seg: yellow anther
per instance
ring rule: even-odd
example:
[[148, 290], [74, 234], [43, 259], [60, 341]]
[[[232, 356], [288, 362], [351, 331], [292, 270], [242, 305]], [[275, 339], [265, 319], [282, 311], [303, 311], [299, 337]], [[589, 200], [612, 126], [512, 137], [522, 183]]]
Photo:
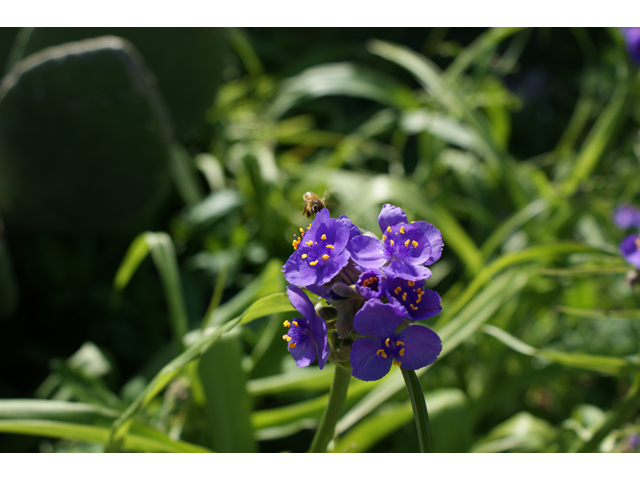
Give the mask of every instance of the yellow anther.
[[399, 367], [401, 366], [401, 362], [397, 360], [395, 360], [394, 359], [393, 364], [398, 366]]
[[403, 226], [402, 228], [401, 226], [400, 231], [402, 234], [405, 234], [405, 230]]
[[294, 239], [292, 243], [292, 245], [295, 251], [296, 249], [297, 251], [298, 241]]
[[409, 222], [412, 224], [416, 222], [414, 221]]
[[307, 227], [307, 231], [311, 228], [311, 224]]
[[387, 232], [391, 232], [391, 229], [389, 225], [386, 230]]
[[291, 337], [285, 334], [282, 338], [283, 338], [283, 340], [287, 341], [287, 342], [291, 340]]
[[405, 247], [409, 247], [408, 246], [410, 242], [410, 241], [411, 240], [407, 239], [404, 244]]
[[316, 260], [309, 263], [311, 264], [309, 265], [314, 266], [318, 264], [318, 260]]
[[326, 245], [326, 248], [333, 249], [334, 249], [334, 246], [332, 245]]
[[640, 250], [640, 236], [639, 236], [635, 239], [635, 243], [637, 250]]
[[304, 229], [300, 227], [299, 230], [301, 233], [302, 234], [306, 233], [305, 232], [305, 231]]
[[311, 246], [313, 245], [313, 241], [309, 240], [311, 241], [307, 241], [306, 244], [306, 245]]
[[297, 343], [292, 343], [288, 345], [290, 349], [291, 347], [292, 349], [296, 347]]
[[418, 246], [418, 242], [414, 240], [414, 241], [411, 242], [414, 248], [417, 248]]
[[325, 262], [329, 257], [329, 256], [330, 255], [326, 254], [322, 256], [322, 258]]
[[412, 304], [410, 304], [410, 308], [415, 311], [416, 310], [417, 310], [419, 309]]
[[417, 295], [422, 295], [424, 292], [425, 291], [420, 288], [417, 288], [416, 291], [419, 294]]
[[387, 238], [387, 236], [385, 235], [382, 236], [382, 241], [384, 242]]
[[416, 304], [420, 303], [421, 299], [421, 295], [420, 294], [417, 298], [416, 302], [415, 302]]
[[326, 238], [327, 238], [325, 234], [324, 233], [321, 237], [322, 240], [326, 240]]
[[393, 246], [394, 244], [394, 240], [390, 240], [390, 245]]
[[283, 326], [288, 328], [289, 326], [290, 328], [291, 323], [287, 320], [286, 319], [283, 323]]
[[301, 257], [302, 259], [306, 259], [308, 255], [306, 254], [302, 254]]
[[413, 287], [415, 285], [415, 281], [409, 281], [407, 282], [409, 286]]
[[386, 359], [387, 357], [387, 355], [383, 349], [379, 349], [378, 351], [377, 349], [376, 355], [379, 355]]
[[401, 287], [397, 287], [394, 291], [394, 292], [397, 296], [401, 291], [402, 290]]
[[406, 301], [407, 295], [406, 291], [404, 294], [403, 292], [402, 298], [403, 302]]
[[390, 340], [388, 337], [385, 341], [385, 346], [388, 347], [389, 347], [389, 344]]
[[299, 326], [298, 322], [294, 320], [293, 322], [292, 320], [292, 324], [296, 327], [300, 327]]
[[400, 346], [404, 345], [404, 342], [398, 340], [396, 343], [396, 346]]
[[399, 354], [400, 356], [404, 356], [405, 349], [403, 347], [401, 350], [400, 348]]

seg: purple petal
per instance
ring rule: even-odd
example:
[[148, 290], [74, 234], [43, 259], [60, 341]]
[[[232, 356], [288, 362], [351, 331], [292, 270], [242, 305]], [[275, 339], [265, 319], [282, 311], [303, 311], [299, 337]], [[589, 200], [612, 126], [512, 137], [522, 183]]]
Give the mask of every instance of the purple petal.
[[[307, 247], [303, 247], [295, 251], [289, 258], [283, 267], [284, 276], [287, 282], [300, 287], [318, 283], [318, 272], [321, 270], [312, 267], [307, 260], [300, 258], [304, 254], [309, 254], [311, 250]], [[323, 212], [325, 210], [321, 210], [317, 215]]]
[[415, 303], [413, 304], [418, 310], [408, 309], [408, 313], [413, 320], [423, 320], [434, 316], [438, 314], [442, 311], [441, 298], [439, 294], [433, 290], [427, 288], [424, 292], [419, 303]]
[[640, 269], [640, 235], [636, 234], [632, 234], [628, 236], [620, 243], [619, 248], [621, 254], [626, 261]]
[[406, 215], [403, 210], [398, 207], [388, 204], [384, 204], [379, 215], [378, 220], [381, 231], [384, 232], [386, 231], [387, 227], [392, 227], [398, 224], [404, 224], [408, 223]]
[[620, 29], [625, 39], [626, 46], [629, 53], [633, 59], [636, 63], [640, 63], [640, 27], [624, 27]]
[[393, 359], [389, 357], [385, 359], [381, 356], [376, 354], [381, 345], [380, 339], [360, 338], [353, 343], [350, 355], [350, 360], [352, 368], [352, 375], [357, 378], [364, 381], [373, 381], [378, 380], [385, 376], [390, 370]]
[[614, 222], [618, 228], [625, 229], [633, 227], [637, 228], [640, 227], [640, 210], [630, 205], [625, 205], [617, 208], [614, 212], [613, 218]]
[[373, 298], [380, 298], [385, 292], [386, 281], [380, 270], [365, 270], [359, 277], [356, 286], [360, 295], [367, 300]]
[[346, 215], [340, 215], [339, 220], [339, 222], [342, 222], [346, 224], [349, 228], [349, 240], [356, 236], [361, 235], [360, 229], [354, 224], [351, 221]]
[[431, 245], [431, 253], [429, 259], [423, 264], [427, 265], [431, 265], [441, 257], [444, 244], [443, 243], [442, 236], [439, 230], [430, 223], [423, 221], [417, 221], [409, 225], [419, 229], [427, 238]]
[[328, 220], [330, 219], [330, 214], [329, 209], [325, 208], [318, 212], [315, 216], [314, 220], [311, 224], [310, 228], [305, 234], [305, 238], [308, 234], [308, 238], [316, 238], [317, 229]]
[[315, 342], [317, 349], [317, 355], [319, 367], [321, 370], [325, 366], [330, 352], [330, 347], [327, 336], [327, 327], [325, 322], [321, 318], [316, 316], [319, 321], [313, 322], [313, 341]]
[[311, 301], [305, 293], [299, 288], [290, 284], [287, 288], [287, 295], [294, 308], [304, 316], [306, 320], [312, 323], [316, 316], [317, 316], [313, 305]]
[[328, 260], [324, 262], [324, 266], [319, 271], [317, 279], [317, 283], [321, 285], [325, 284], [334, 278], [340, 271], [344, 267], [348, 264], [350, 256], [349, 251], [343, 250], [337, 254], [332, 254]]
[[401, 259], [394, 259], [389, 265], [382, 267], [382, 271], [389, 277], [399, 277], [408, 280], [416, 281], [429, 279], [431, 275], [431, 272], [428, 268], [421, 265], [413, 265]]
[[355, 263], [365, 268], [379, 269], [387, 260], [383, 248], [382, 242], [375, 238], [365, 235], [360, 235], [353, 238], [348, 244], [347, 249]]
[[360, 335], [373, 336], [383, 339], [393, 335], [396, 329], [404, 320], [403, 312], [390, 304], [384, 304], [378, 299], [375, 298], [367, 301], [359, 311], [355, 314], [353, 325], [355, 329]]
[[410, 325], [397, 335], [397, 339], [404, 342], [404, 354], [401, 358], [401, 367], [411, 370], [415, 370], [431, 364], [435, 361], [442, 350], [442, 346], [440, 337], [430, 329], [426, 327], [418, 325]]
[[[401, 258], [414, 265], [423, 264], [428, 261], [432, 254], [431, 245], [426, 236], [417, 228], [415, 228], [411, 225], [405, 224], [398, 228], [394, 228], [391, 233], [388, 233], [389, 237], [387, 241], [385, 241], [386, 251], [389, 258], [394, 257]], [[390, 240], [394, 240], [392, 248]]]
[[298, 367], [306, 367], [310, 365], [316, 359], [317, 351], [316, 346], [314, 342], [310, 341], [307, 341], [296, 344], [295, 348], [288, 347], [288, 349], [295, 361]]

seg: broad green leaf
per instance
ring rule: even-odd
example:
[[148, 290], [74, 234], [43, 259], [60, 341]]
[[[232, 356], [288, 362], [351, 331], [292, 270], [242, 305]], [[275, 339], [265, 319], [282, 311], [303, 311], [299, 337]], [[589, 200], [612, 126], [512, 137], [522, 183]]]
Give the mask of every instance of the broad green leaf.
[[171, 161], [170, 165], [173, 178], [177, 190], [185, 204], [192, 205], [202, 201], [204, 195], [197, 179], [193, 162], [188, 153], [183, 147], [178, 144], [174, 144], [171, 149]]
[[503, 452], [545, 452], [549, 445], [556, 435], [555, 429], [546, 421], [539, 418], [535, 417], [527, 412], [520, 412], [494, 428], [486, 437], [474, 445], [471, 451], [476, 453]]
[[630, 360], [622, 358], [590, 355], [579, 353], [571, 353], [538, 349], [527, 344], [509, 334], [503, 330], [491, 325], [487, 325], [482, 328], [484, 332], [496, 338], [509, 347], [516, 351], [525, 355], [538, 357], [570, 367], [574, 367], [611, 375], [624, 375], [634, 372], [640, 371], [640, 365], [637, 360]]
[[577, 308], [559, 305], [554, 308], [560, 312], [568, 315], [577, 316], [585, 318], [591, 318], [607, 320], [629, 319], [636, 320], [640, 319], [640, 310], [605, 310], [591, 309]]
[[168, 307], [174, 341], [177, 351], [180, 352], [184, 350], [182, 339], [187, 330], [188, 321], [175, 249], [172, 241], [169, 235], [163, 232], [146, 232], [137, 236], [132, 243], [123, 261], [116, 274], [114, 281], [114, 287], [119, 291], [126, 286], [144, 258], [150, 253], [157, 269], [162, 282]]
[[[0, 400], [0, 432], [42, 436], [100, 443], [104, 443], [109, 435], [109, 427], [121, 412], [111, 409], [82, 403], [45, 400], [21, 399], [17, 400]], [[134, 422], [124, 441], [124, 448], [135, 451], [158, 452], [209, 452], [206, 448], [185, 442], [171, 439], [163, 433], [138, 422]]]
[[184, 226], [187, 230], [209, 226], [233, 210], [241, 206], [244, 202], [240, 194], [234, 190], [220, 190], [210, 194], [199, 203], [191, 204], [181, 215], [181, 220]]
[[285, 294], [275, 294], [256, 301], [246, 312], [221, 326], [207, 328], [197, 340], [186, 350], [162, 369], [149, 383], [136, 399], [113, 424], [106, 448], [107, 451], [117, 451], [129, 428], [135, 413], [141, 408], [149, 404], [152, 399], [166, 387], [171, 380], [186, 366], [193, 361], [198, 359], [214, 345], [218, 342], [221, 336], [239, 324], [243, 324], [270, 314], [285, 311], [295, 311]]
[[427, 131], [436, 137], [448, 143], [464, 149], [477, 150], [478, 146], [478, 140], [477, 136], [473, 130], [467, 126], [446, 115], [440, 113], [423, 110], [409, 110], [403, 112], [400, 121], [400, 128], [409, 135], [414, 135], [423, 131]]
[[[439, 389], [425, 393], [433, 444], [433, 451], [439, 453], [466, 452], [471, 444], [472, 428], [472, 418], [467, 399], [464, 393], [457, 389]], [[413, 415], [410, 402], [404, 402], [382, 408], [375, 414], [359, 423], [336, 441], [334, 452], [368, 452], [370, 448], [390, 434], [412, 421]]]
[[297, 391], [328, 391], [332, 381], [334, 365], [328, 363], [323, 370], [315, 369], [300, 369], [292, 370], [280, 375], [249, 380], [247, 384], [247, 389], [250, 395], [256, 396], [267, 395], [277, 393], [285, 393]]
[[298, 103], [315, 98], [332, 95], [342, 95], [368, 99], [401, 109], [414, 104], [414, 95], [408, 88], [398, 83], [393, 79], [364, 67], [347, 62], [321, 65], [312, 67], [293, 77], [282, 82], [269, 109], [269, 114], [275, 118], [281, 116]]
[[624, 265], [615, 265], [607, 264], [609, 265], [604, 265], [581, 267], [575, 267], [556, 269], [539, 269], [538, 271], [541, 275], [565, 277], [578, 276], [585, 276], [590, 277], [596, 275], [609, 275], [624, 274], [630, 271], [632, 267], [628, 264]]

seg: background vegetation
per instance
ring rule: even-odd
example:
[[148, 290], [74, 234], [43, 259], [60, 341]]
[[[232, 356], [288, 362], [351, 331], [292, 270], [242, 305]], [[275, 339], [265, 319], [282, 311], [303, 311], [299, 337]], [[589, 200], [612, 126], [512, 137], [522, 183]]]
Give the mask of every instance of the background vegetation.
[[[442, 294], [443, 313], [424, 323], [439, 333], [445, 345], [439, 361], [419, 373], [429, 407], [434, 449], [440, 452], [495, 452], [638, 451], [640, 384], [638, 356], [640, 309], [636, 290], [625, 277], [631, 269], [616, 250], [625, 233], [612, 224], [611, 211], [617, 204], [638, 202], [640, 187], [640, 83], [619, 31], [611, 29], [121, 29], [1, 28], [0, 65], [5, 65], [0, 94], [0, 294], [0, 451], [306, 451], [325, 405], [333, 368], [297, 368], [280, 339], [293, 310], [283, 295], [285, 285], [280, 268], [290, 254], [293, 235], [308, 222], [300, 215], [304, 191], [327, 192], [331, 215], [347, 214], [356, 224], [376, 232], [380, 205], [389, 202], [404, 208], [411, 220], [427, 220], [441, 230], [446, 248], [427, 285]], [[332, 451], [411, 452], [419, 450], [411, 408], [399, 371], [377, 382], [352, 381]]]

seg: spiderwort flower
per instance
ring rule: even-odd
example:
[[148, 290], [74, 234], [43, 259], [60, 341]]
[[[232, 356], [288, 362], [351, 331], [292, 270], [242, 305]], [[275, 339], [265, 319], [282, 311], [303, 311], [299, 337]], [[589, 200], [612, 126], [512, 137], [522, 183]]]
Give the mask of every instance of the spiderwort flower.
[[420, 325], [411, 325], [396, 334], [396, 330], [404, 321], [404, 313], [391, 304], [383, 304], [379, 299], [373, 299], [366, 302], [362, 308], [356, 314], [354, 320], [354, 327], [359, 334], [367, 337], [355, 339], [350, 355], [353, 376], [365, 381], [373, 381], [384, 377], [390, 370], [392, 363], [412, 371], [431, 364], [436, 360], [442, 349], [441, 341], [438, 335], [428, 328]]
[[384, 294], [386, 282], [385, 278], [379, 271], [373, 270], [366, 270], [360, 275], [356, 284], [358, 293], [366, 300], [373, 298], [379, 298]]
[[288, 350], [292, 355], [298, 367], [305, 367], [310, 365], [317, 357], [319, 368], [323, 370], [330, 353], [330, 348], [327, 337], [327, 327], [325, 321], [317, 315], [313, 305], [309, 298], [298, 287], [287, 285], [288, 297], [291, 303], [303, 316], [302, 318], [295, 318], [290, 321], [285, 321], [284, 326], [290, 328], [283, 338], [288, 343]]
[[434, 290], [428, 289], [424, 289], [424, 281], [418, 281], [406, 280], [398, 277], [386, 280], [385, 295], [389, 303], [401, 308], [404, 312], [404, 315], [409, 317], [413, 320], [421, 320], [429, 318], [438, 314], [442, 311], [440, 296]]
[[414, 281], [428, 279], [431, 275], [431, 271], [424, 265], [430, 265], [440, 258], [443, 246], [441, 234], [433, 225], [423, 222], [407, 223], [407, 217], [401, 209], [386, 203], [382, 208], [379, 218], [379, 225], [383, 233], [382, 240], [366, 235], [357, 236], [352, 239], [347, 247], [353, 261], [358, 265], [366, 269], [380, 269], [389, 277], [398, 277]]
[[631, 234], [622, 241], [619, 246], [620, 253], [627, 262], [633, 265], [637, 268], [640, 268], [640, 235], [636, 234]]
[[346, 248], [347, 244], [359, 231], [345, 215], [337, 219], [330, 218], [330, 211], [325, 208], [316, 214], [315, 219], [306, 233], [301, 229], [302, 236], [299, 241], [295, 239], [293, 244], [295, 251], [289, 258], [282, 269], [286, 280], [290, 283], [301, 287], [311, 285], [322, 285], [332, 280], [349, 261], [350, 255]]
[[620, 29], [625, 41], [627, 50], [635, 63], [640, 63], [640, 27], [624, 27]]
[[625, 229], [632, 228], [630, 227], [640, 228], [640, 210], [633, 206], [629, 205], [625, 205], [617, 207], [614, 211], [613, 216], [614, 222], [618, 228]]

